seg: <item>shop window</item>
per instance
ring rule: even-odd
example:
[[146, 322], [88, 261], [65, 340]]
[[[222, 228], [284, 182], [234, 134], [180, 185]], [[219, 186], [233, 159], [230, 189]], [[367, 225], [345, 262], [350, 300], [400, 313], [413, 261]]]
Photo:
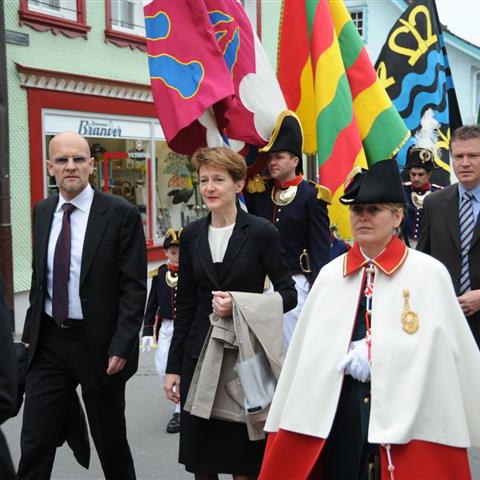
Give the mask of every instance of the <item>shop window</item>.
[[145, 31], [143, 9], [144, 5], [152, 0], [106, 0], [106, 10], [107, 24], [105, 34], [108, 41], [122, 47], [126, 47], [137, 48], [144, 51], [146, 50]]
[[[171, 227], [178, 229], [206, 215], [208, 212], [201, 199], [196, 172], [191, 163], [190, 157], [178, 154], [170, 150], [165, 141], [155, 141], [156, 162], [151, 163], [150, 141], [146, 140], [103, 138], [87, 137], [94, 160], [94, 171], [90, 179], [91, 185], [102, 191], [123, 197], [138, 208], [142, 219], [146, 239], [153, 245], [161, 245], [166, 231]], [[46, 171], [48, 196], [56, 194], [58, 190], [54, 177], [50, 177]], [[155, 176], [155, 192], [150, 186], [152, 172]], [[46, 136], [46, 145], [51, 140], [52, 136]]]
[[165, 142], [156, 142], [156, 189], [157, 229], [164, 234], [170, 225], [177, 229], [186, 225], [206, 215], [208, 212], [202, 201], [198, 185], [198, 178], [189, 156], [181, 155], [170, 150]]
[[90, 27], [86, 25], [85, 0], [20, 0], [20, 5], [19, 16], [21, 25], [25, 24], [33, 28], [38, 31], [46, 31], [50, 30], [54, 33], [62, 33], [69, 37], [74, 37], [81, 36], [86, 37]]

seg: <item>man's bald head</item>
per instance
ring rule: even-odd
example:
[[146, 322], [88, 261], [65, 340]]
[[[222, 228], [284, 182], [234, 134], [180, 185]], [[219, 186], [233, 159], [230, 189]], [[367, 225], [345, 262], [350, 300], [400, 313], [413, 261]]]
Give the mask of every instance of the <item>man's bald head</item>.
[[49, 147], [49, 158], [52, 158], [55, 154], [56, 150], [58, 149], [58, 145], [74, 145], [82, 150], [84, 155], [89, 157], [91, 156], [90, 149], [89, 145], [86, 139], [82, 136], [75, 132], [66, 131], [68, 132], [63, 132], [56, 135], [50, 140]]

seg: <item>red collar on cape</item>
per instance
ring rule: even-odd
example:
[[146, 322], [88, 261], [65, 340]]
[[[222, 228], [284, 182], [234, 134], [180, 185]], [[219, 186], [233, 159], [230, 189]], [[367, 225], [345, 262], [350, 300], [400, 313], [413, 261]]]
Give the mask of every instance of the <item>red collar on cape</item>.
[[[387, 275], [391, 275], [397, 271], [404, 262], [408, 254], [408, 249], [404, 243], [397, 236], [393, 236], [392, 238], [385, 248], [372, 262], [380, 270]], [[344, 277], [353, 274], [365, 266], [369, 262], [363, 255], [357, 242], [347, 253], [344, 259], [344, 267], [343, 271]]]

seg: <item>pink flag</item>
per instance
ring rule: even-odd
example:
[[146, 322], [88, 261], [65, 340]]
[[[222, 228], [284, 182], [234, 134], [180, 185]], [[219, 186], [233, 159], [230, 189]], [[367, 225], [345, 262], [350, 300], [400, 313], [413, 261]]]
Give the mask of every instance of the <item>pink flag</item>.
[[192, 154], [198, 147], [223, 143], [223, 139], [235, 140], [258, 146], [266, 144], [273, 129], [277, 116], [286, 107], [278, 84], [259, 41], [241, 4], [236, 0], [155, 0], [144, 8], [149, 66], [153, 94], [158, 116], [169, 146], [175, 151], [186, 154]]

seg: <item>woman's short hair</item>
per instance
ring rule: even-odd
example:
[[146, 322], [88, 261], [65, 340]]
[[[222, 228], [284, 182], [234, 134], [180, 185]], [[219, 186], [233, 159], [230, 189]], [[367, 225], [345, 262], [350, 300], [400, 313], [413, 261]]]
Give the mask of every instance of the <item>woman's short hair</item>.
[[201, 167], [225, 168], [235, 182], [245, 180], [247, 172], [247, 166], [244, 158], [239, 154], [228, 148], [222, 147], [215, 147], [211, 148], [201, 148], [196, 151], [192, 158], [192, 163], [198, 174]]

